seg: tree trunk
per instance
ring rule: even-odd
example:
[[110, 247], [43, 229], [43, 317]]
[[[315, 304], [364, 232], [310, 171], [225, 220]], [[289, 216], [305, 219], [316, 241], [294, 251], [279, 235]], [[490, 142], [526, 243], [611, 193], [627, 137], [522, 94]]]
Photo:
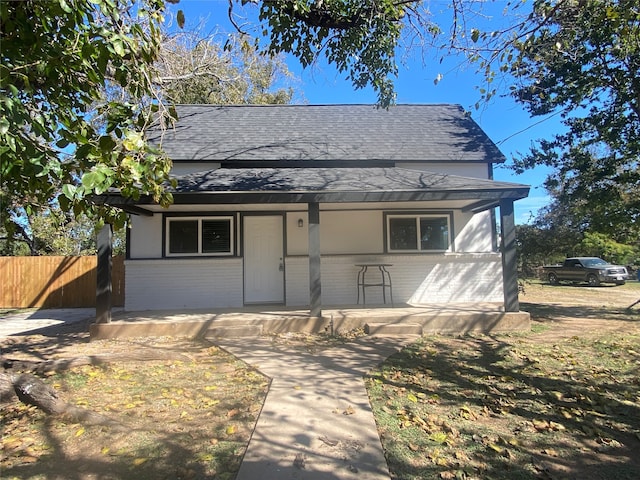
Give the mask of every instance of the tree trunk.
[[14, 376], [0, 371], [0, 403], [10, 402], [15, 400], [16, 396], [13, 384], [14, 380]]
[[167, 360], [192, 361], [192, 357], [186, 354], [169, 350], [157, 349], [141, 349], [141, 350], [124, 353], [88, 355], [52, 360], [20, 360], [12, 359], [0, 356], [0, 362], [5, 370], [10, 370], [14, 372], [29, 372], [41, 374], [49, 372], [57, 372], [66, 371], [79, 366], [88, 365], [99, 365], [121, 361], [144, 361]]
[[48, 414], [56, 414], [63, 413], [66, 408], [66, 403], [58, 397], [57, 391], [33, 375], [27, 374], [21, 374], [13, 383], [15, 391], [19, 399], [24, 403], [29, 405], [33, 405], [41, 409]]

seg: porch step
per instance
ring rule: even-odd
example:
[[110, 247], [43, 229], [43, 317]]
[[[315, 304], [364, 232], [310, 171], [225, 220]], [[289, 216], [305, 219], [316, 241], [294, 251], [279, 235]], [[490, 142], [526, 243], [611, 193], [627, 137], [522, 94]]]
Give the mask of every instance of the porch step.
[[400, 323], [370, 322], [365, 324], [365, 333], [371, 335], [423, 335], [422, 327], [420, 324], [412, 323]]
[[263, 325], [250, 324], [252, 325], [228, 325], [212, 326], [205, 332], [204, 337], [207, 338], [224, 338], [247, 337], [257, 337], [262, 335], [263, 331]]

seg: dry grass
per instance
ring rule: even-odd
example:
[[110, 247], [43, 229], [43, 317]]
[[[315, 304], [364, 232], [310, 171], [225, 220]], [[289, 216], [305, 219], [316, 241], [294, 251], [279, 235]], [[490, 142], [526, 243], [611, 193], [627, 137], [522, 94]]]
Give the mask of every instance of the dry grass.
[[[640, 466], [636, 453], [640, 447], [640, 310], [624, 308], [640, 297], [640, 284], [634, 282], [621, 287], [553, 287], [536, 283], [526, 285], [522, 307], [532, 312], [532, 332], [511, 335], [439, 336], [425, 337], [386, 362], [366, 379], [390, 469], [398, 479], [438, 478], [497, 479], [640, 478]], [[54, 373], [45, 378], [71, 406], [93, 413], [85, 419], [46, 416], [35, 408], [14, 401], [0, 405], [2, 420], [2, 450], [0, 460], [0, 475], [3, 479], [157, 479], [234, 479], [269, 385], [266, 378], [211, 344], [168, 338], [89, 342], [84, 324], [0, 340], [3, 356], [28, 360], [59, 359], [87, 356], [92, 363]], [[315, 352], [351, 339], [290, 335], [273, 337], [273, 341]]]
[[[206, 478], [231, 479], [235, 477], [269, 385], [264, 377], [219, 349], [205, 344], [190, 343], [182, 345], [181, 351], [188, 354], [188, 360], [147, 361], [143, 360], [89, 365], [50, 375], [45, 381], [57, 389], [66, 402], [91, 414], [83, 421], [62, 416], [49, 417], [34, 407], [13, 402], [2, 406], [3, 427], [1, 470], [3, 479], [202, 479]], [[176, 341], [169, 339], [156, 339], [143, 346], [136, 342], [106, 341], [80, 345], [86, 355], [90, 349], [96, 352], [116, 352], [137, 351], [136, 358], [141, 358], [140, 350], [174, 348]]]
[[[394, 478], [405, 479], [441, 478], [470, 479], [640, 479], [640, 462], [636, 454], [640, 446], [640, 315], [624, 308], [628, 296], [640, 295], [640, 286], [632, 284], [623, 290], [601, 290], [588, 292], [570, 287], [555, 288], [534, 284], [528, 287], [529, 306], [533, 308], [533, 332], [507, 335], [438, 336], [426, 337], [391, 358], [368, 377], [367, 384], [387, 459]], [[577, 316], [567, 318], [568, 311]], [[550, 301], [558, 302], [555, 310]]]

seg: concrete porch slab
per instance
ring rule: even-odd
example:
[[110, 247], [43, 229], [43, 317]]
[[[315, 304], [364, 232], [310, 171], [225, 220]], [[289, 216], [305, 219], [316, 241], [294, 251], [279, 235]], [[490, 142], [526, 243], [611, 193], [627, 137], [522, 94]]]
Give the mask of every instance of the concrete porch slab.
[[367, 322], [364, 327], [365, 333], [369, 335], [382, 335], [386, 336], [407, 335], [422, 335], [422, 326], [416, 323], [395, 323], [373, 322]]
[[[205, 336], [209, 330], [227, 327], [259, 327], [264, 335], [290, 332], [318, 333], [323, 332], [342, 332], [365, 327], [366, 323], [403, 324], [420, 325], [424, 334], [441, 333], [494, 332], [521, 331], [530, 329], [530, 318], [528, 312], [504, 312], [501, 304], [448, 304], [424, 306], [403, 305], [394, 307], [382, 306], [345, 306], [324, 308], [322, 317], [310, 317], [309, 310], [280, 307], [257, 307], [217, 310], [206, 310], [123, 312], [114, 315], [111, 323], [90, 325], [90, 336], [92, 340], [145, 336], [184, 336], [193, 338]], [[230, 335], [234, 329], [228, 329]]]
[[240, 324], [238, 325], [215, 325], [209, 328], [203, 335], [206, 339], [230, 338], [247, 337], [260, 337], [263, 333], [262, 325], [256, 324], [250, 324], [248, 325]]

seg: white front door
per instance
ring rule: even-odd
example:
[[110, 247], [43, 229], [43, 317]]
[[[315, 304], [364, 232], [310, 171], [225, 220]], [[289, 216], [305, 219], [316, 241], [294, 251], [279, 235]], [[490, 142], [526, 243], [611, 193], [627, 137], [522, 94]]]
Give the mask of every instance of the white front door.
[[283, 216], [244, 216], [244, 303], [284, 303], [283, 222]]

